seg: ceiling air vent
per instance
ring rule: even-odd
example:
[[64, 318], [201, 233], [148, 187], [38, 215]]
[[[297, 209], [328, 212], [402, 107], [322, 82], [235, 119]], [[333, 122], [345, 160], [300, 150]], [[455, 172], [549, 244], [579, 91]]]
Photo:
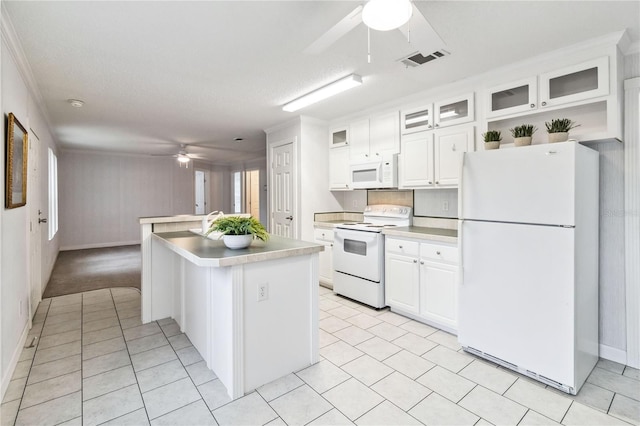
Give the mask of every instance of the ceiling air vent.
[[416, 67], [422, 65], [426, 63], [443, 57], [450, 54], [448, 51], [442, 49], [425, 56], [420, 53], [414, 53], [407, 57], [398, 60], [408, 67]]

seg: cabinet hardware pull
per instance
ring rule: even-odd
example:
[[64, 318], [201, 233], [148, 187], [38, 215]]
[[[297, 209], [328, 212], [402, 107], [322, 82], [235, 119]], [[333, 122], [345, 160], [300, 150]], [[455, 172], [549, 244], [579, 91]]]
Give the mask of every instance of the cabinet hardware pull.
[[534, 102], [533, 104], [532, 102], [530, 105], [531, 108], [534, 108], [535, 106]]
[[437, 251], [436, 254], [439, 255], [442, 253], [439, 251]]
[[439, 123], [435, 123], [435, 127], [439, 127]]
[[547, 104], [547, 103], [543, 101], [542, 104], [542, 106], [546, 106]]
[[439, 181], [436, 181], [435, 184], [439, 184]]
[[289, 216], [284, 218], [287, 220], [293, 220], [293, 216]]
[[415, 259], [414, 258], [413, 263], [417, 263], [417, 260]]
[[428, 184], [433, 184], [433, 182], [431, 181], [429, 181]]
[[404, 247], [401, 245], [399, 245], [399, 248], [401, 249]]
[[420, 264], [423, 265], [424, 265], [424, 261], [420, 261]]
[[433, 127], [432, 125], [428, 125], [427, 128], [429, 128], [429, 129]]
[[456, 146], [455, 143], [452, 147], [452, 151], [456, 151]]

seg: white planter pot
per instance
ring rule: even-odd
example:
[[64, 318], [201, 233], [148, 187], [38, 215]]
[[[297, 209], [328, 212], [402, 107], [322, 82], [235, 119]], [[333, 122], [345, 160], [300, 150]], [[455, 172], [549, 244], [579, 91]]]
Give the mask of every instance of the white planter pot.
[[500, 142], [498, 141], [493, 141], [489, 142], [485, 142], [484, 145], [485, 150], [499, 149], [500, 145]]
[[242, 249], [248, 247], [251, 243], [253, 239], [253, 235], [250, 234], [246, 235], [223, 235], [223, 241], [226, 247], [230, 249]]
[[559, 132], [557, 133], [549, 133], [549, 143], [562, 142], [567, 141], [568, 139], [568, 132]]
[[514, 145], [517, 146], [522, 146], [531, 145], [532, 138], [531, 136], [527, 136], [525, 137], [518, 137], [514, 138]]

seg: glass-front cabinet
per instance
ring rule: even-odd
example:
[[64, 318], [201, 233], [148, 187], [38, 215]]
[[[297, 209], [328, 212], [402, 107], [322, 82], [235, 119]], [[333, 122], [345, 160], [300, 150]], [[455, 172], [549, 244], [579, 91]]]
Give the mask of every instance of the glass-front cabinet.
[[420, 107], [403, 110], [401, 116], [401, 134], [409, 134], [432, 129], [434, 124], [433, 115], [433, 104], [429, 104]]
[[603, 57], [598, 59], [585, 62], [576, 65], [540, 75], [539, 79], [540, 91], [540, 107], [546, 107], [575, 102], [608, 95], [609, 91], [609, 57]]
[[448, 99], [434, 103], [435, 119], [435, 128], [461, 124], [475, 120], [474, 119], [474, 96], [473, 92], [468, 94]]
[[331, 129], [330, 134], [330, 146], [331, 148], [344, 146], [348, 144], [349, 138], [349, 128], [348, 124], [343, 126], [338, 126]]
[[536, 77], [529, 78], [494, 87], [488, 90], [486, 98], [488, 104], [486, 105], [487, 117], [494, 117], [525, 112], [537, 108], [537, 90]]

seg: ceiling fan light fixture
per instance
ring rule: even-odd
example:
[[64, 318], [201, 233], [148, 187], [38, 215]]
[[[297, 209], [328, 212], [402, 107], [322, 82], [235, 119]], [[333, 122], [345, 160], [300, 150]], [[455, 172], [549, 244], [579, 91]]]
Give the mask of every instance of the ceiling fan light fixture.
[[362, 12], [362, 20], [369, 28], [380, 31], [389, 31], [400, 27], [408, 22], [412, 15], [413, 11], [413, 7], [410, 0], [369, 0], [365, 5]]
[[312, 104], [362, 84], [362, 76], [355, 74], [350, 75], [338, 80], [302, 96], [291, 102], [284, 105], [282, 109], [288, 112], [293, 112]]
[[181, 163], [187, 163], [191, 160], [190, 159], [186, 154], [179, 154], [177, 158], [177, 161]]

